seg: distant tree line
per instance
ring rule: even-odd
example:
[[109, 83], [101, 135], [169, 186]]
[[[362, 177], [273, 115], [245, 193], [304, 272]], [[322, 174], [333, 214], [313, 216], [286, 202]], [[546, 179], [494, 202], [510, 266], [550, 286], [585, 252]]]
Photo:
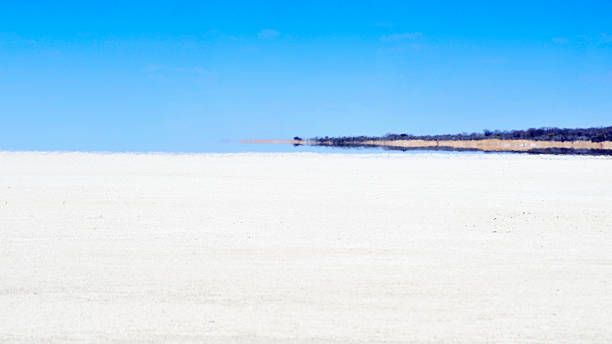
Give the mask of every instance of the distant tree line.
[[388, 134], [379, 137], [363, 136], [333, 137], [318, 137], [311, 139], [311, 142], [330, 144], [336, 146], [358, 146], [365, 141], [378, 140], [425, 140], [429, 141], [444, 140], [476, 140], [493, 139], [516, 140], [522, 139], [526, 140], [547, 141], [588, 141], [595, 142], [612, 141], [612, 126], [608, 127], [576, 129], [556, 128], [547, 127], [545, 128], [532, 128], [525, 130], [521, 130], [501, 131], [497, 130], [493, 131], [485, 129], [482, 133], [468, 133], [440, 135], [422, 135], [400, 134]]

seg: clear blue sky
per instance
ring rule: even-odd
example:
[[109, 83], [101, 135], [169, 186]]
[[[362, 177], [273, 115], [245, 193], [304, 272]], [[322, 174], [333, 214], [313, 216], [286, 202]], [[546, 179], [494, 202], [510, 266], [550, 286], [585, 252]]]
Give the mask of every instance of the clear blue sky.
[[519, 129], [544, 126], [579, 127], [612, 125], [612, 1], [513, 1], [505, 2], [303, 1], [296, 5], [288, 1], [249, 2], [167, 1], [6, 1], [0, 7], [0, 150], [210, 151], [253, 150], [222, 142], [245, 138], [276, 138], [397, 133], [427, 134], [481, 131], [485, 129]]

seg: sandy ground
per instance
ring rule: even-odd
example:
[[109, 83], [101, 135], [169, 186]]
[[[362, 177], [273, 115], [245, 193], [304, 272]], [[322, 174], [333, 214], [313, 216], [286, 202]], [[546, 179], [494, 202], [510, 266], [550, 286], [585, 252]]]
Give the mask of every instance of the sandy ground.
[[376, 140], [363, 142], [364, 145], [391, 147], [404, 147], [408, 148], [429, 147], [443, 147], [459, 149], [474, 149], [482, 151], [494, 151], [501, 152], [505, 151], [520, 152], [526, 152], [532, 150], [542, 149], [561, 148], [563, 149], [612, 150], [612, 141], [599, 142], [583, 141], [546, 141], [524, 140], [484, 139], [482, 140], [427, 140]]
[[[534, 150], [553, 149], [592, 150], [599, 150], [612, 151], [612, 141], [595, 142], [587, 141], [543, 141], [516, 139], [511, 140], [503, 139], [459, 140], [428, 140], [412, 139], [410, 140], [372, 140], [360, 142], [347, 143], [347, 144], [378, 147], [421, 148], [439, 148], [464, 149], [491, 152], [526, 152]], [[332, 141], [295, 140], [278, 140], [252, 139], [250, 140], [240, 140], [241, 143], [256, 144], [291, 144], [298, 145], [331, 146], [340, 147]]]
[[376, 343], [612, 343], [612, 158], [461, 154], [323, 155], [309, 154], [154, 155], [0, 152], [0, 343], [29, 342]]
[[413, 148], [422, 147], [443, 147], [461, 149], [474, 149], [484, 151], [496, 151], [501, 152], [505, 151], [522, 152], [526, 152], [531, 150], [556, 148], [571, 149], [579, 149], [612, 150], [612, 141], [599, 142], [583, 141], [547, 141], [525, 140], [482, 139], [484, 140], [430, 140], [426, 141], [422, 140], [397, 140], [391, 141], [381, 140], [367, 141], [362, 144], [374, 146], [399, 147]]

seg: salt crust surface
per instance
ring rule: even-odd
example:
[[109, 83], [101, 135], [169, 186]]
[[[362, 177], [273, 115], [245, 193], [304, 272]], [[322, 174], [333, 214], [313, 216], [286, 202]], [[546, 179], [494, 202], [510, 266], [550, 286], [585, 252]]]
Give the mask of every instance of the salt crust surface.
[[121, 154], [0, 152], [0, 342], [148, 342], [265, 343], [517, 343], [612, 343], [612, 159], [603, 157], [539, 156], [503, 154], [322, 154], [311, 153], [175, 154]]

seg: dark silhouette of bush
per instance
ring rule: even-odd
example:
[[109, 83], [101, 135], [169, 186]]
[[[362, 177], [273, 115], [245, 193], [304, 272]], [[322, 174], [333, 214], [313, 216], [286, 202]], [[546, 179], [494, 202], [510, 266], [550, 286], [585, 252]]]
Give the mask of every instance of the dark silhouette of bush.
[[316, 143], [342, 147], [345, 146], [361, 146], [365, 141], [378, 140], [384, 140], [388, 141], [399, 140], [426, 140], [430, 141], [441, 140], [474, 140], [493, 139], [516, 140], [521, 139], [543, 141], [590, 141], [595, 142], [612, 141], [612, 125], [611, 127], [589, 128], [570, 129], [566, 128], [553, 128], [549, 127], [541, 128], [531, 128], [526, 130], [494, 131], [486, 129], [481, 133], [470, 133], [435, 135], [422, 135], [418, 136], [404, 133], [400, 134], [394, 134], [390, 133], [380, 137], [357, 136], [339, 137], [331, 137], [326, 136], [323, 138], [315, 137], [312, 141]]

